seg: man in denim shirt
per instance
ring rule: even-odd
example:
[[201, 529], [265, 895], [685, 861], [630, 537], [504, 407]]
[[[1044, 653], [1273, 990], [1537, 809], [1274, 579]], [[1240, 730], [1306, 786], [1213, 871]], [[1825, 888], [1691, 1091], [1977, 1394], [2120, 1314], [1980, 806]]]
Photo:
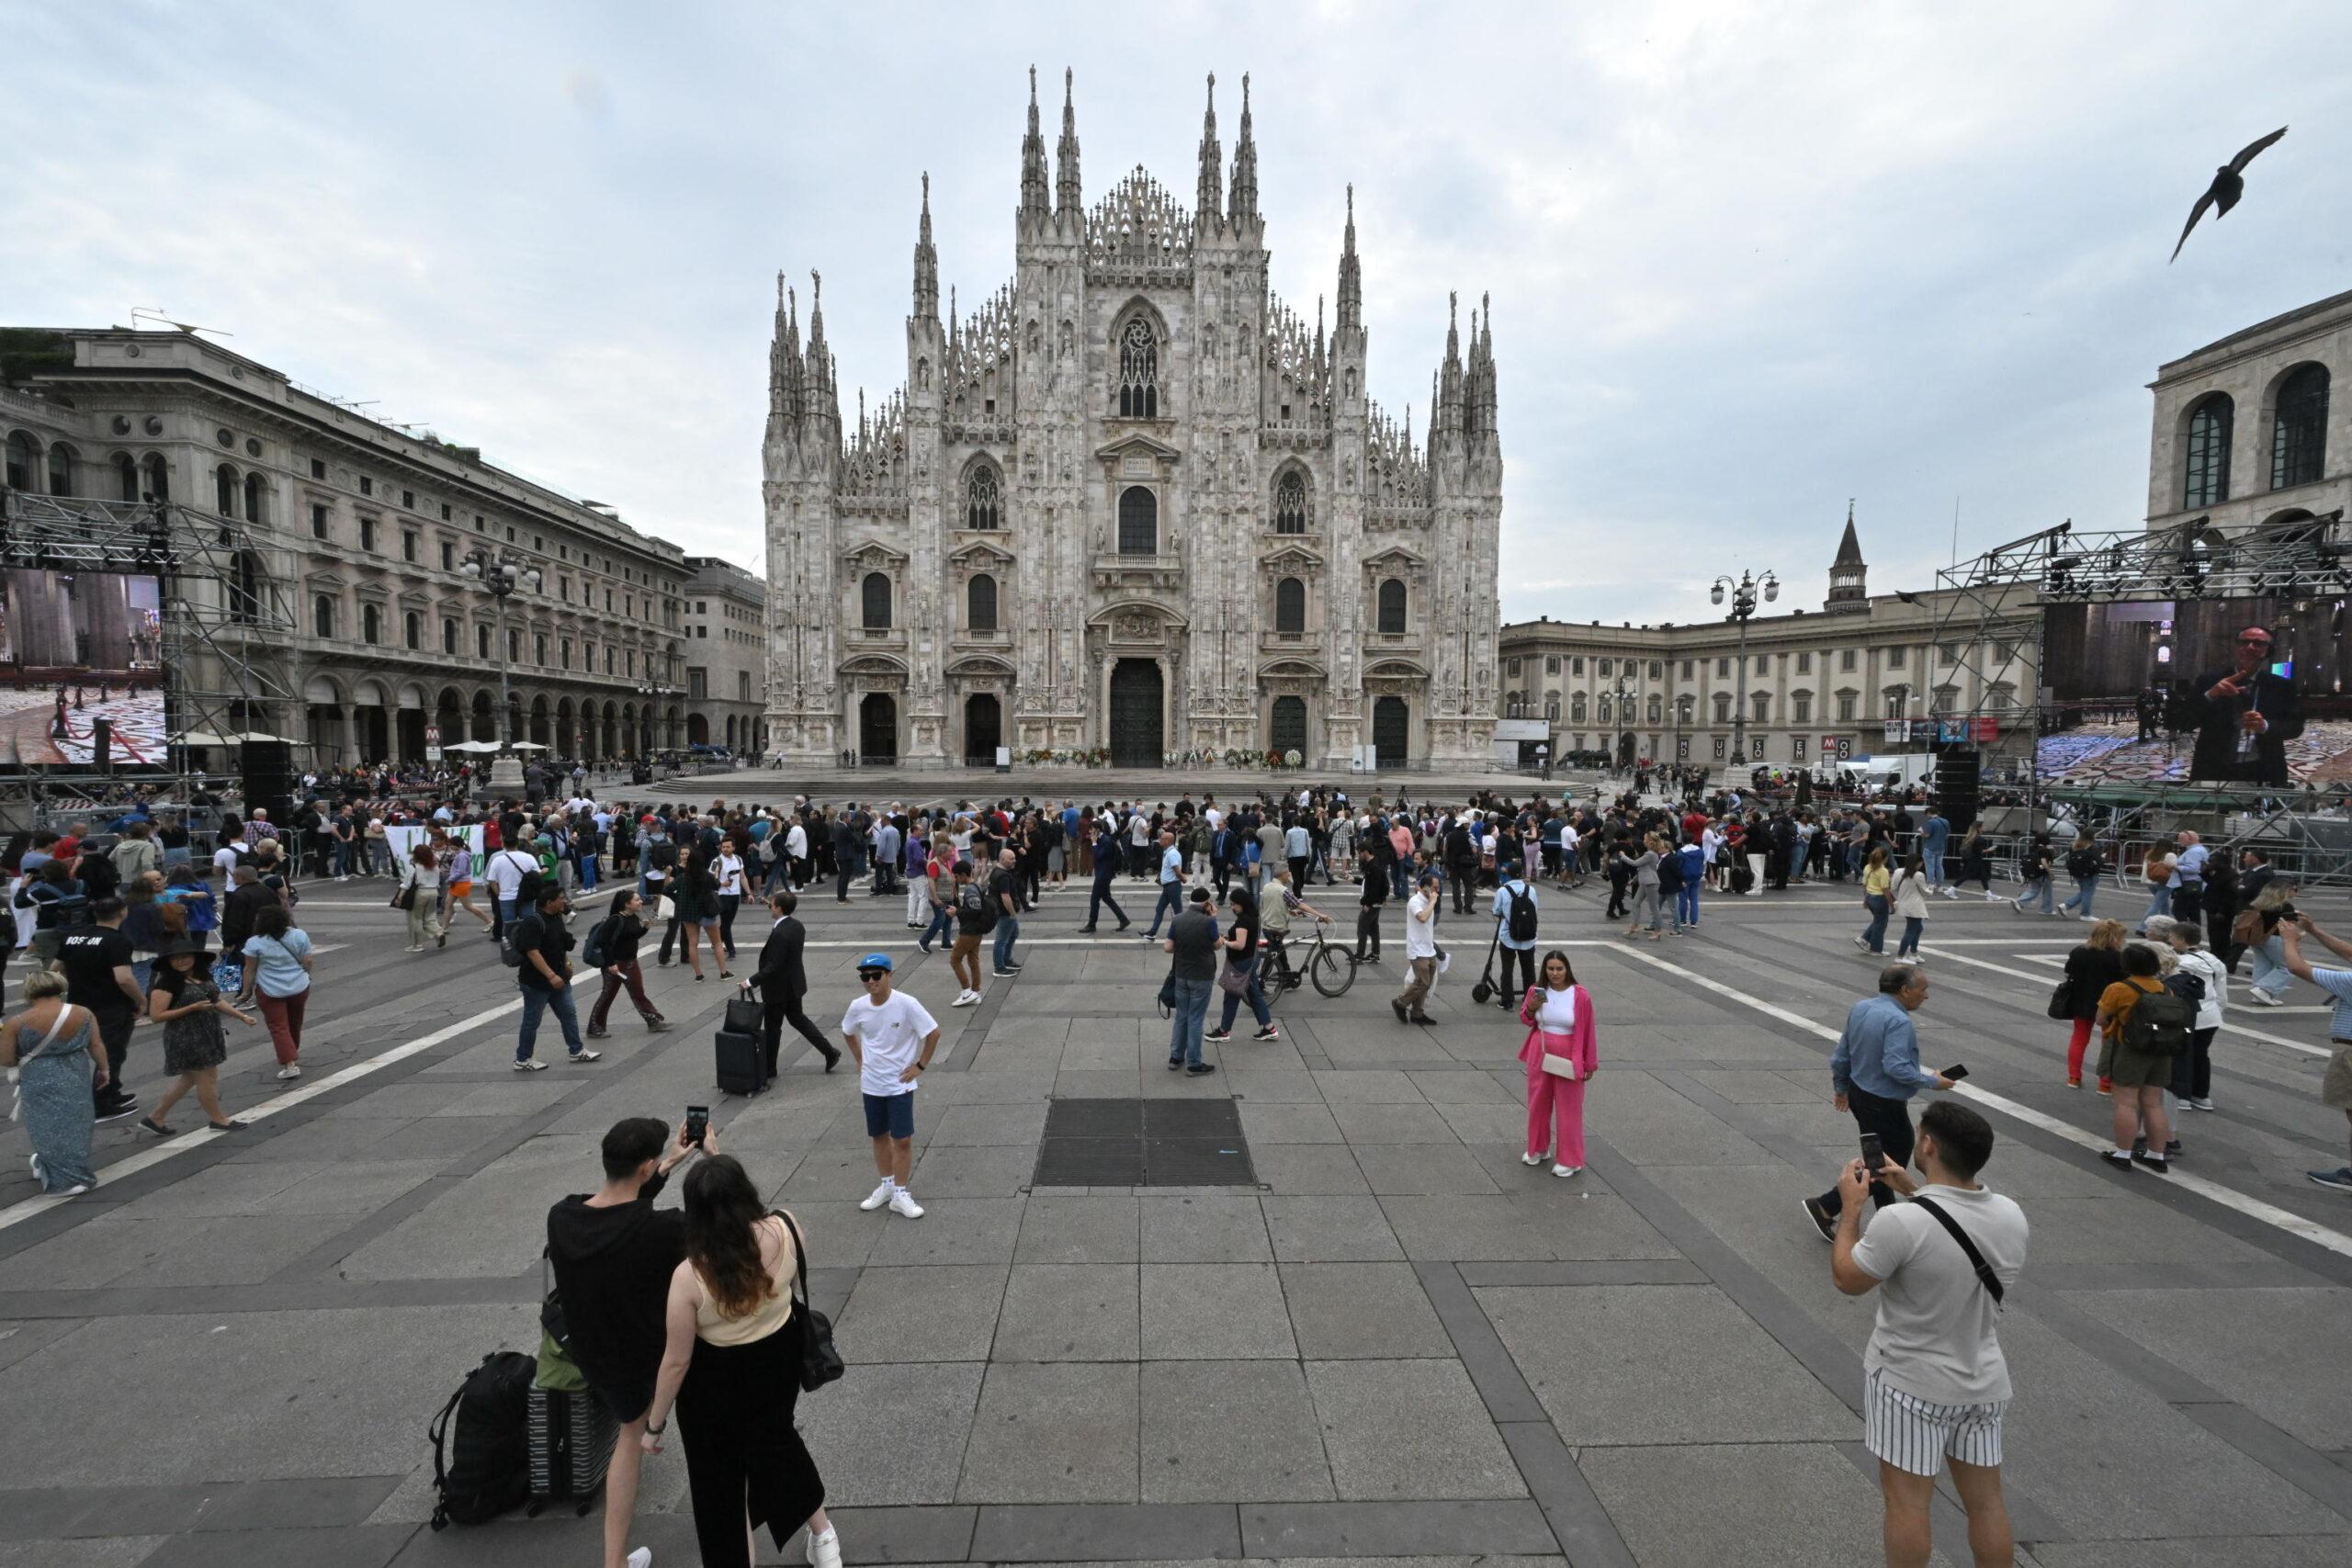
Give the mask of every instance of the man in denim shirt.
[[[1850, 1112], [1862, 1134], [1877, 1134], [1887, 1159], [1899, 1168], [1909, 1165], [1914, 1146], [1914, 1129], [1906, 1105], [1921, 1089], [1949, 1090], [1954, 1081], [1920, 1067], [1916, 1034], [1910, 1014], [1925, 1004], [1929, 982], [1924, 970], [1915, 964], [1894, 964], [1880, 972], [1877, 994], [1857, 1002], [1850, 1010], [1831, 1062], [1834, 1103], [1838, 1111]], [[1834, 1184], [1825, 1195], [1802, 1201], [1804, 1212], [1826, 1243], [1834, 1240], [1843, 1201]], [[1894, 1200], [1884, 1183], [1871, 1183], [1871, 1198], [1883, 1208]]]

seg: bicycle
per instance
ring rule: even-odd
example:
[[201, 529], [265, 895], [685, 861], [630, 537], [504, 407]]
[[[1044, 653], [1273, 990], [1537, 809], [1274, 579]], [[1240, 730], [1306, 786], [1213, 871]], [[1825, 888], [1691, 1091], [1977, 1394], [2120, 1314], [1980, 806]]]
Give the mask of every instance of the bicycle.
[[1287, 943], [1280, 952], [1280, 960], [1272, 983], [1263, 987], [1270, 1011], [1281, 996], [1305, 981], [1311, 982], [1317, 992], [1328, 998], [1344, 995], [1355, 979], [1359, 964], [1352, 950], [1342, 944], [1330, 944], [1324, 931], [1331, 922], [1327, 919], [1317, 921], [1303, 961], [1294, 965]]

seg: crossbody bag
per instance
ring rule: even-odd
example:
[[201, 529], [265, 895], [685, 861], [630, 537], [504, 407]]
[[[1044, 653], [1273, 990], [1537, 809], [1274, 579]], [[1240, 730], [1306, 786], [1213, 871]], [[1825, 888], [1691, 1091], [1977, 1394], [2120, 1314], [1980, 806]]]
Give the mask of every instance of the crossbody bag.
[[1923, 1196], [1915, 1196], [1912, 1201], [1928, 1213], [1962, 1248], [1978, 1280], [1993, 1300], [1997, 1310], [2003, 1304], [2005, 1290], [1997, 1277], [1962, 1227], [1951, 1215], [1933, 1201]]
[[20, 1055], [17, 1065], [7, 1069], [7, 1081], [11, 1089], [9, 1122], [21, 1120], [22, 1111], [21, 1070], [23, 1066], [46, 1054], [57, 1040], [76, 1008], [75, 1004], [61, 1003], [58, 1014], [49, 1030], [29, 1052]]

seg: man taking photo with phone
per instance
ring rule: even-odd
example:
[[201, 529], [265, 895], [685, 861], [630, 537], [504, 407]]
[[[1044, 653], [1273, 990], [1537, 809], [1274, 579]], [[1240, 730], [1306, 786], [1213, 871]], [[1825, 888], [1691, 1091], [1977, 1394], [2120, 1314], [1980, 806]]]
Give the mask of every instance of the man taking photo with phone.
[[[1948, 1462], [1967, 1518], [1971, 1554], [1980, 1568], [2012, 1562], [2015, 1544], [2001, 1486], [2003, 1418], [2013, 1390], [1996, 1329], [2006, 1292], [2020, 1275], [2027, 1253], [2030, 1226], [2018, 1205], [1976, 1181], [1996, 1141], [1986, 1119], [1966, 1106], [1944, 1100], [1928, 1108], [1917, 1129], [1918, 1181], [1890, 1161], [1871, 1172], [1860, 1159], [1849, 1162], [1838, 1179], [1842, 1204], [1833, 1240], [1833, 1281], [1849, 1297], [1881, 1291], [1875, 1325], [1865, 1353], [1865, 1444], [1879, 1461], [1884, 1511], [1883, 1548], [1889, 1568], [1924, 1568], [1932, 1552], [1928, 1506], [1937, 1476]], [[1910, 1201], [1879, 1207], [1864, 1235], [1860, 1217], [1864, 1193], [1889, 1188]]]
[[[1911, 1014], [1924, 1005], [1929, 987], [1925, 970], [1915, 964], [1894, 964], [1880, 971], [1877, 994], [1857, 1002], [1850, 1010], [1831, 1062], [1834, 1103], [1838, 1111], [1850, 1113], [1865, 1138], [1875, 1136], [1887, 1161], [1898, 1169], [1911, 1163], [1915, 1134], [1907, 1103], [1920, 1089], [1950, 1090], [1954, 1080], [1921, 1067]], [[1805, 1214], [1826, 1243], [1834, 1240], [1844, 1199], [1838, 1185], [1822, 1195], [1802, 1201]], [[1873, 1179], [1870, 1194], [1883, 1209], [1894, 1201], [1888, 1187]]]

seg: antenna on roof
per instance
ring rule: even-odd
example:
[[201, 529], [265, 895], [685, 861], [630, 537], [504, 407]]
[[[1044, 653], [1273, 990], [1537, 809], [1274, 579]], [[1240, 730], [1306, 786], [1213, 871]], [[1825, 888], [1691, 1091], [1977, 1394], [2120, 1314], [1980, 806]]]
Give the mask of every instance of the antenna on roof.
[[158, 321], [188, 334], [203, 333], [224, 337], [236, 335], [222, 329], [213, 329], [174, 320], [154, 308], [134, 307], [131, 312], [133, 330], [141, 319]]

